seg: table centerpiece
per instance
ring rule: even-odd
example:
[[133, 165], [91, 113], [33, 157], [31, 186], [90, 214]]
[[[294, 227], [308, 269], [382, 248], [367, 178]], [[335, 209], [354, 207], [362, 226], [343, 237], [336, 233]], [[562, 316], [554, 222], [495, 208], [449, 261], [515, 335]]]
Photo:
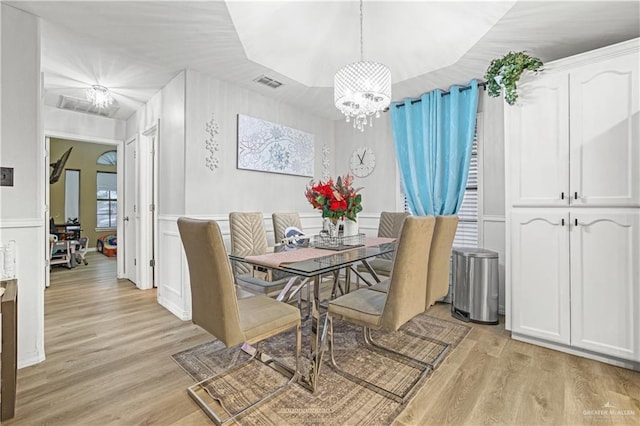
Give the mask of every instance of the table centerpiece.
[[357, 223], [357, 214], [362, 211], [361, 194], [357, 193], [363, 188], [353, 188], [353, 176], [349, 174], [342, 176], [338, 176], [336, 180], [331, 178], [325, 182], [311, 180], [306, 189], [305, 196], [313, 208], [322, 212], [322, 216], [325, 220], [325, 224], [330, 237], [337, 237], [339, 231], [340, 221], [348, 220]]

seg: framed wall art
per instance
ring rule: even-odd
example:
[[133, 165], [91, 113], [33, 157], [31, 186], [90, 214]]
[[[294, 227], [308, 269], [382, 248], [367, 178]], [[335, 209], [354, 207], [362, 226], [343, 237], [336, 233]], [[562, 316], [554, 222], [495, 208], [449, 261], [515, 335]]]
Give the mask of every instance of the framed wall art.
[[237, 168], [242, 169], [310, 177], [314, 177], [314, 135], [309, 133], [238, 113], [238, 145]]

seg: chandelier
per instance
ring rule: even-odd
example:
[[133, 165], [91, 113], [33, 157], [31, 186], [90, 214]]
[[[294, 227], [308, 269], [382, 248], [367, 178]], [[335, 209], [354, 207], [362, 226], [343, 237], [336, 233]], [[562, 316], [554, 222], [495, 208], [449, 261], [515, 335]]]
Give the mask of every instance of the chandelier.
[[104, 109], [108, 107], [112, 104], [114, 100], [110, 90], [106, 87], [99, 85], [93, 85], [91, 88], [87, 89], [86, 95], [88, 100], [98, 109]]
[[363, 1], [360, 0], [360, 61], [346, 65], [336, 72], [334, 80], [334, 98], [335, 106], [346, 116], [346, 122], [353, 120], [353, 126], [363, 132], [367, 121], [371, 127], [373, 122], [373, 116], [380, 117], [380, 112], [389, 107], [391, 99], [391, 74], [389, 68], [382, 64], [364, 60], [363, 49]]

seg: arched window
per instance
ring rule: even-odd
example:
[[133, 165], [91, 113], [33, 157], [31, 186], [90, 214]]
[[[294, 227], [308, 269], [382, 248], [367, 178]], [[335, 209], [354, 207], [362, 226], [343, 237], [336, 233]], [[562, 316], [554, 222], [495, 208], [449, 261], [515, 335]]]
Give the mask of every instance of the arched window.
[[117, 154], [116, 150], [111, 150], [105, 152], [98, 157], [97, 162], [98, 165], [117, 165]]

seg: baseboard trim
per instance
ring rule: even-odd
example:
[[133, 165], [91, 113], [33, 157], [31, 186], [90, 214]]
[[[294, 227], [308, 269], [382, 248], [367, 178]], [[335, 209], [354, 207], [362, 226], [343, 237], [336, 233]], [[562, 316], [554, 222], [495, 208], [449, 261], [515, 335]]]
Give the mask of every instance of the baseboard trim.
[[41, 363], [45, 360], [45, 355], [43, 351], [34, 352], [30, 353], [23, 357], [19, 357], [17, 364], [17, 368], [20, 369]]
[[170, 312], [181, 320], [185, 321], [191, 319], [191, 313], [186, 311], [183, 309], [161, 297], [158, 297], [157, 302], [162, 306]]
[[640, 362], [618, 358], [564, 345], [563, 344], [553, 343], [512, 332], [512, 339], [554, 350], [578, 356], [621, 367], [637, 371], [640, 371]]

